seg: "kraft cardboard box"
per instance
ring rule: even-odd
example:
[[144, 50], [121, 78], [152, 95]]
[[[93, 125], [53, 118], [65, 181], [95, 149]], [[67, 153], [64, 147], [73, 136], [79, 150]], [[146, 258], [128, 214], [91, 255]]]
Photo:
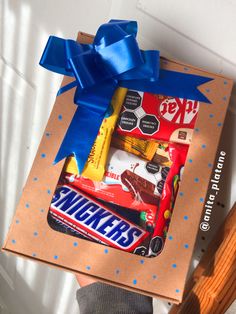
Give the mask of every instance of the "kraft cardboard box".
[[[233, 83], [230, 79], [179, 62], [161, 58], [161, 67], [165, 69], [209, 77], [214, 79], [198, 88], [212, 103], [201, 103], [186, 162], [183, 176], [178, 193], [165, 245], [161, 254], [154, 258], [147, 258], [122, 251], [68, 235], [55, 231], [48, 225], [47, 218], [48, 209], [62, 169], [64, 162], [53, 165], [53, 161], [66, 132], [77, 106], [73, 103], [74, 89], [57, 97], [54, 107], [44, 133], [35, 159], [10, 228], [3, 250], [9, 252], [70, 271], [87, 274], [105, 282], [144, 294], [168, 300], [175, 303], [181, 302], [188, 270], [192, 255], [206, 196], [221, 133]], [[93, 37], [83, 33], [79, 33], [79, 41], [83, 43], [90, 43]], [[71, 80], [66, 77], [61, 85], [67, 84]]]

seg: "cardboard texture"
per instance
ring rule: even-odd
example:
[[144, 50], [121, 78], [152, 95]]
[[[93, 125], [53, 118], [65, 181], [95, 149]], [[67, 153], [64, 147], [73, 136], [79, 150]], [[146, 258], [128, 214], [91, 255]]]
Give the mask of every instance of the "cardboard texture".
[[[55, 104], [41, 142], [6, 240], [3, 250], [59, 267], [69, 271], [92, 275], [102, 281], [144, 294], [169, 300], [175, 303], [181, 302], [186, 278], [194, 247], [196, 237], [207, 191], [219, 141], [229, 100], [233, 82], [219, 75], [213, 74], [179, 62], [161, 59], [162, 68], [181, 72], [190, 73], [213, 78], [213, 80], [201, 86], [200, 91], [207, 96], [211, 104], [201, 103], [195, 127], [192, 141], [187, 158], [183, 178], [179, 190], [166, 242], [162, 253], [155, 258], [146, 258], [94, 243], [57, 232], [50, 228], [47, 222], [48, 209], [63, 166], [63, 161], [56, 165], [52, 164], [76, 108], [73, 102], [74, 89], [57, 97]], [[78, 40], [85, 43], [91, 42], [93, 37], [80, 32]], [[67, 84], [70, 79], [64, 78], [63, 85]], [[58, 119], [59, 115], [63, 118]], [[195, 182], [196, 177], [199, 181]]]

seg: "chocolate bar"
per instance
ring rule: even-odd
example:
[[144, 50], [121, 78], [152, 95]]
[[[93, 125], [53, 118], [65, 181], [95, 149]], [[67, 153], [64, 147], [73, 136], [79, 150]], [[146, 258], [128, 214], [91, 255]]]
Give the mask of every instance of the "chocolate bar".
[[76, 190], [68, 185], [63, 185], [56, 190], [50, 206], [50, 213], [58, 220], [69, 226], [72, 229], [77, 231], [85, 236], [103, 244], [124, 250], [124, 251], [133, 252], [135, 248], [149, 236], [149, 233], [136, 225], [127, 220], [107, 207], [89, 197], [81, 192]]
[[129, 170], [125, 170], [121, 175], [121, 181], [129, 190], [132, 194], [134, 199], [140, 200], [146, 203], [154, 204], [158, 204], [160, 197], [154, 194], [156, 186], [152, 183], [146, 180], [138, 175], [134, 173]]

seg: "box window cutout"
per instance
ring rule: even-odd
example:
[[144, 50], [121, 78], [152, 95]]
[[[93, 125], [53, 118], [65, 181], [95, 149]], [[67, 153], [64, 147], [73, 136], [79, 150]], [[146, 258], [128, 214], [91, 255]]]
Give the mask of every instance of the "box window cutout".
[[[145, 93], [129, 90], [126, 95], [117, 125], [112, 137], [105, 170], [102, 181], [96, 182], [79, 174], [76, 162], [73, 156], [67, 158], [49, 209], [47, 218], [50, 227], [57, 231], [68, 235], [95, 242], [128, 252], [148, 257], [156, 257], [163, 250], [179, 185], [181, 179], [188, 150], [199, 106], [198, 102], [194, 101]], [[88, 162], [94, 162], [91, 155]], [[169, 240], [173, 238], [168, 235]], [[182, 195], [180, 190], [178, 195]]]

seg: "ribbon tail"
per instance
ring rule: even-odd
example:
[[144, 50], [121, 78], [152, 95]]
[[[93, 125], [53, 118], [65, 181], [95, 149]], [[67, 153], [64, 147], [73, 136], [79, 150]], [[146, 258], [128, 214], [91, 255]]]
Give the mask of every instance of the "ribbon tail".
[[212, 80], [212, 78], [205, 77], [191, 74], [166, 70], [161, 69], [159, 79], [156, 81], [142, 80], [133, 80], [119, 81], [119, 86], [125, 87], [131, 89], [147, 92], [155, 94], [163, 94], [163, 95], [176, 97], [188, 99], [195, 100], [203, 102], [210, 103], [209, 99], [200, 91], [196, 88], [199, 86], [208, 82]]
[[70, 155], [74, 155], [76, 159], [77, 164], [80, 174], [82, 172], [86, 163], [92, 147], [97, 136], [99, 131], [99, 129], [104, 117], [103, 115], [92, 112], [86, 108], [82, 106], [78, 106], [71, 123], [64, 138], [60, 148], [54, 161], [56, 163]]

